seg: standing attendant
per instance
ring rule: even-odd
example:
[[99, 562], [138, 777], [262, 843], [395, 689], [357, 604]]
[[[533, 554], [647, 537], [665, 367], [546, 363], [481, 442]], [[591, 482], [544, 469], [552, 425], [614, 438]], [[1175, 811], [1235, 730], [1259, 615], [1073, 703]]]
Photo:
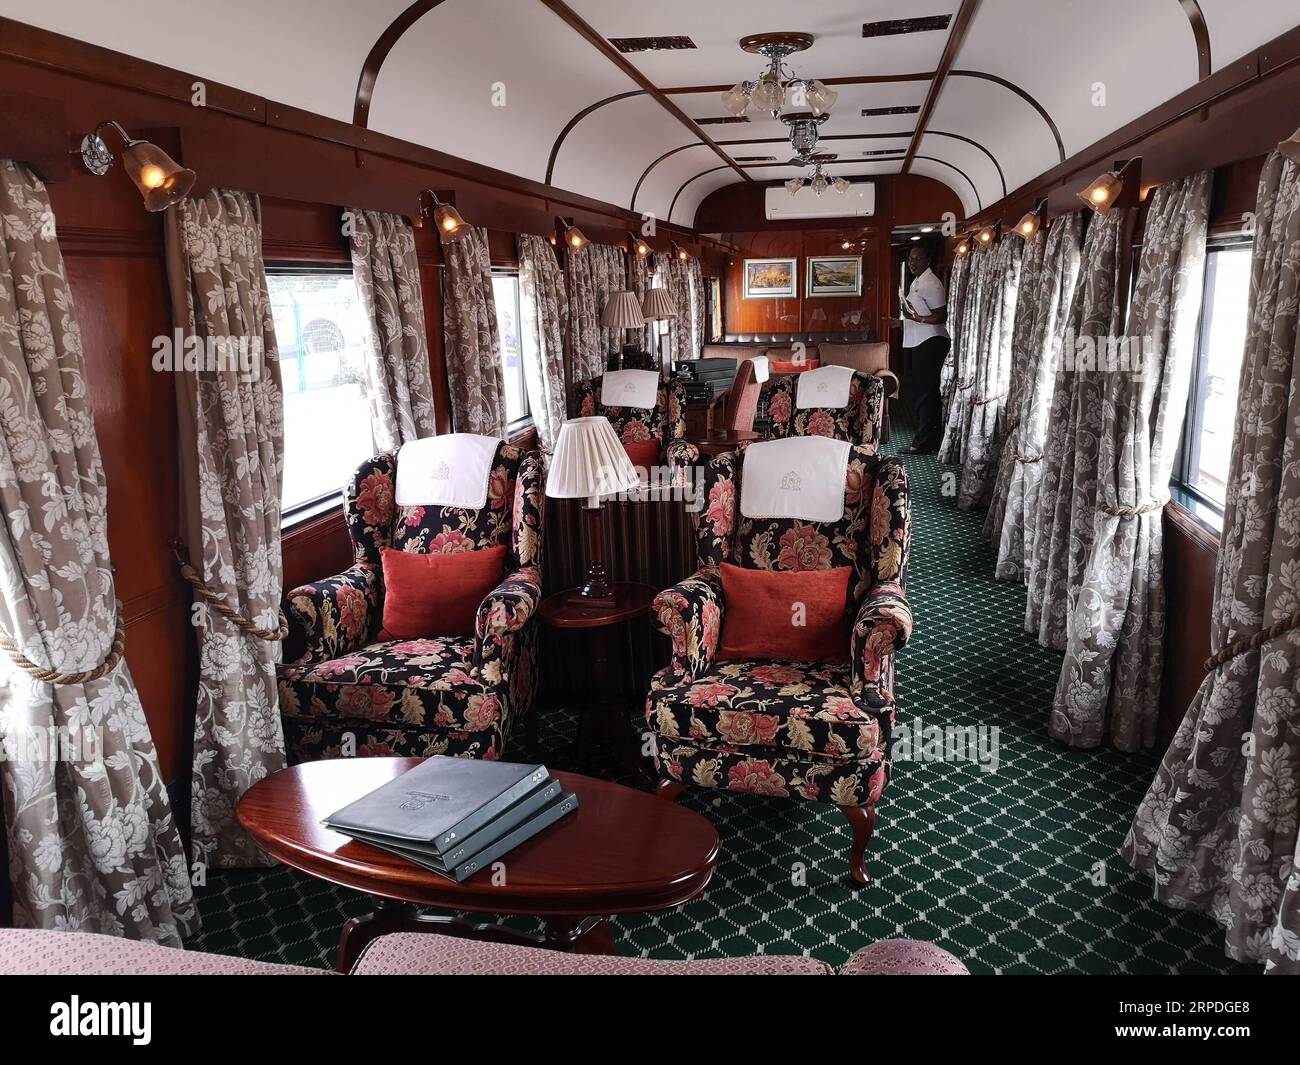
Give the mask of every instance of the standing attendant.
[[932, 454], [937, 452], [943, 436], [942, 414], [941, 371], [950, 346], [946, 310], [947, 297], [944, 285], [931, 269], [931, 254], [926, 248], [918, 245], [909, 250], [908, 265], [914, 279], [902, 303], [902, 319], [892, 319], [903, 325], [903, 359], [904, 373], [914, 391], [917, 431], [913, 444], [903, 450], [903, 454]]

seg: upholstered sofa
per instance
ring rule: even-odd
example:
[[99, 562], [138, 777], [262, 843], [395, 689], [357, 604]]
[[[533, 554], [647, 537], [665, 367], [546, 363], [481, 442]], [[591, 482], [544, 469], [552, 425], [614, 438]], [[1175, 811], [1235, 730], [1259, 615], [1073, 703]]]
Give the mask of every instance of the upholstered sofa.
[[[546, 949], [487, 942], [427, 933], [396, 933], [376, 938], [364, 950], [349, 973], [359, 975], [832, 975], [837, 971], [812, 957], [775, 955], [683, 961], [563, 953]], [[325, 970], [173, 948], [98, 934], [38, 930], [0, 929], [0, 975], [124, 976], [253, 975], [338, 975]], [[932, 944], [894, 938], [858, 950], [838, 971], [839, 975], [967, 975], [967, 969], [954, 955]]]
[[[395, 500], [398, 454], [383, 453], [361, 464], [345, 494], [345, 516], [355, 555], [354, 565], [342, 574], [294, 588], [284, 599], [290, 630], [278, 676], [280, 707], [291, 763], [338, 756], [345, 737], [353, 737], [358, 755], [501, 757], [516, 721], [530, 718], [535, 685], [536, 628], [533, 617], [541, 596], [541, 462], [538, 453], [500, 442], [488, 468], [486, 503], [477, 509], [448, 506], [398, 506]], [[478, 608], [473, 636], [388, 640], [381, 631], [384, 591], [380, 549], [387, 547], [426, 554], [472, 551], [505, 545], [504, 577]]]
[[[673, 799], [685, 785], [719, 788], [762, 796], [834, 803], [844, 811], [855, 833], [848, 864], [855, 881], [869, 882], [863, 856], [874, 828], [875, 806], [887, 781], [894, 712], [894, 653], [907, 642], [914, 624], [905, 589], [911, 542], [910, 503], [906, 470], [897, 458], [879, 456], [866, 446], [849, 448], [841, 518], [831, 522], [747, 517], [740, 510], [745, 465], [767, 445], [755, 444], [745, 451], [717, 456], [704, 469], [704, 505], [697, 530], [698, 572], [656, 597], [653, 612], [672, 642], [671, 663], [653, 676], [645, 710], [662, 794]], [[797, 572], [851, 566], [849, 660], [797, 661], [780, 659], [720, 660], [718, 654], [727, 609], [720, 570], [722, 563], [753, 569]]]

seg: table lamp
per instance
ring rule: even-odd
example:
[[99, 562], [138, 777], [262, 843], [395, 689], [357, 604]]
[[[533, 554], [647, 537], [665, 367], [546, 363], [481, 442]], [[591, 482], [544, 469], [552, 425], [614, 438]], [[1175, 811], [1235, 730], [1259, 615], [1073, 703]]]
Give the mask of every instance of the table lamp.
[[[677, 318], [677, 312], [673, 301], [666, 288], [662, 287], [648, 288], [643, 296], [642, 307], [643, 318], [647, 321], [671, 320]], [[665, 365], [661, 350], [656, 350], [659, 358], [659, 367], [661, 371]], [[661, 348], [660, 338], [656, 338], [657, 349]]]
[[[601, 326], [618, 330], [641, 329], [645, 326], [645, 319], [635, 293], [631, 291], [619, 291], [611, 294], [604, 307], [601, 319]], [[620, 345], [624, 359], [641, 349], [639, 344], [627, 345], [625, 336], [624, 342]]]
[[557, 439], [546, 484], [546, 494], [553, 498], [580, 498], [586, 500], [585, 508], [589, 524], [591, 558], [584, 585], [572, 599], [594, 605], [612, 605], [614, 601], [613, 589], [604, 560], [603, 513], [601, 497], [633, 489], [639, 484], [639, 478], [623, 446], [608, 419], [602, 416], [569, 419], [563, 423]]

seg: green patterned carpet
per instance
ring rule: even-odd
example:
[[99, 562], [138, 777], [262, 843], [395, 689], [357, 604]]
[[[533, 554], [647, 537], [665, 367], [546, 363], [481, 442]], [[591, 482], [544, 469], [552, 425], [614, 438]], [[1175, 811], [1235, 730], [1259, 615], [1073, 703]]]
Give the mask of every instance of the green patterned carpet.
[[[1157, 762], [1153, 756], [1067, 750], [1048, 739], [1044, 726], [1061, 659], [1022, 632], [1024, 590], [992, 579], [993, 551], [980, 535], [983, 512], [961, 513], [943, 491], [945, 470], [930, 456], [907, 458], [915, 502], [915, 548], [909, 588], [916, 614], [915, 636], [897, 663], [899, 723], [999, 728], [1000, 761], [992, 774], [968, 762], [898, 761], [881, 803], [876, 834], [868, 854], [874, 885], [857, 890], [847, 876], [848, 824], [833, 806], [689, 790], [681, 801], [709, 817], [719, 828], [724, 853], [706, 895], [675, 912], [614, 919], [618, 952], [664, 958], [733, 956], [759, 952], [809, 954], [834, 965], [878, 938], [905, 937], [935, 941], [962, 958], [973, 972], [1206, 973], [1251, 970], [1224, 957], [1220, 929], [1206, 916], [1167, 909], [1150, 900], [1150, 883], [1134, 874], [1116, 853]], [[370, 909], [364, 897], [287, 870], [213, 874], [200, 896], [204, 930], [190, 946], [262, 959], [330, 967], [343, 921]], [[574, 727], [569, 714], [551, 709], [541, 718], [541, 756], [558, 769]], [[898, 432], [890, 451], [908, 442]]]

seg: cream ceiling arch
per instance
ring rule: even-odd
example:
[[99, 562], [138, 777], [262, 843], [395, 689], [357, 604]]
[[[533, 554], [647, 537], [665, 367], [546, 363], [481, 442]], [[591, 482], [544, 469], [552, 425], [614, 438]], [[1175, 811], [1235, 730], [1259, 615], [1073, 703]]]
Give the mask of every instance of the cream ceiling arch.
[[[841, 96], [823, 130], [822, 150], [837, 153], [832, 172], [855, 178], [909, 170], [947, 184], [972, 214], [1294, 25], [1294, 6], [1270, 0], [1126, 0], [932, 0], [822, 0], [799, 9], [782, 0], [751, 0], [743, 6], [676, 0], [373, 0], [364, 5], [338, 0], [173, 0], [162, 15], [154, 0], [44, 0], [0, 0], [1, 14], [317, 113], [690, 227], [699, 203], [713, 190], [744, 181], [773, 182], [793, 176], [785, 126], [764, 114], [721, 125], [720, 91], [761, 71], [763, 60], [738, 48], [740, 36], [781, 29], [811, 33], [813, 46], [788, 60], [797, 75], [831, 82]], [[864, 24], [939, 15], [937, 29], [864, 36]], [[621, 53], [612, 39], [685, 36], [694, 47]]]

